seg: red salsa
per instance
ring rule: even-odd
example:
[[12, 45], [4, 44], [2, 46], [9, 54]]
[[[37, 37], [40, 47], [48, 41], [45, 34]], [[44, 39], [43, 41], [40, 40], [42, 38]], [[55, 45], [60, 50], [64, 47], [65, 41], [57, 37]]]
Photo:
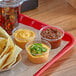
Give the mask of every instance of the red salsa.
[[51, 48], [54, 49], [59, 47], [61, 43], [62, 37], [62, 32], [57, 29], [56, 29], [49, 27], [50, 28], [43, 29], [40, 34], [42, 39], [46, 40], [51, 44]]
[[14, 27], [18, 25], [18, 21], [20, 12], [20, 6], [16, 6], [18, 7], [3, 7], [5, 8], [1, 7], [0, 8], [0, 26], [2, 26], [10, 35], [11, 33], [14, 28]]

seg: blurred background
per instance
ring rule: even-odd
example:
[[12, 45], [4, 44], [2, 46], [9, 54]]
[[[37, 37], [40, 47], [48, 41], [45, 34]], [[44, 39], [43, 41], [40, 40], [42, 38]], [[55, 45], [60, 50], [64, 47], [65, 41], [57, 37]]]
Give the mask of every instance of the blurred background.
[[[26, 0], [22, 6], [22, 8], [23, 14], [27, 15], [38, 20], [50, 25], [56, 25], [61, 27], [66, 31], [70, 32], [71, 33], [76, 37], [76, 35], [73, 33], [76, 33], [75, 29], [76, 31], [76, 8], [75, 10], [76, 6], [76, 0], [27, 0], [27, 2]], [[71, 31], [72, 29], [72, 33]], [[30, 10], [31, 9], [33, 10]], [[27, 10], [29, 11], [26, 11]]]

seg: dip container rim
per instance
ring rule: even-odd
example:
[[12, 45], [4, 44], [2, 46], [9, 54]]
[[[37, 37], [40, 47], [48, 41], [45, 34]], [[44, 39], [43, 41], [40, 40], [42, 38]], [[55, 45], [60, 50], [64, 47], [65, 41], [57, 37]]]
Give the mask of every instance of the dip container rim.
[[[46, 54], [50, 52], [51, 48], [51, 45], [48, 41], [39, 39], [35, 39], [34, 41], [29, 41], [31, 42], [26, 43], [25, 48], [26, 52], [31, 54], [33, 56], [30, 52], [28, 52], [27, 48], [30, 44], [37, 43], [42, 43], [48, 46], [49, 47], [49, 51], [47, 51], [43, 53], [41, 54], [43, 55], [39, 54], [33, 54], [35, 55], [39, 56], [37, 55], [41, 56]], [[35, 56], [34, 55], [34, 57], [35, 57]]]
[[[12, 38], [18, 40], [16, 41], [24, 42], [28, 42], [26, 41], [31, 40], [35, 38], [35, 36], [28, 38], [29, 39], [24, 39], [18, 38], [14, 36], [15, 31], [20, 30], [18, 29], [28, 30], [30, 29], [24, 28], [17, 27], [13, 29], [12, 34]], [[31, 31], [35, 33], [34, 31], [30, 30]]]
[[[56, 41], [62, 39], [64, 35], [64, 30], [61, 28], [57, 26], [45, 26], [41, 28], [39, 32], [40, 38], [44, 39], [48, 41]], [[63, 33], [62, 34], [58, 39], [52, 39], [44, 38], [41, 34], [41, 33], [44, 29], [48, 29], [46, 28], [53, 28], [58, 30]]]

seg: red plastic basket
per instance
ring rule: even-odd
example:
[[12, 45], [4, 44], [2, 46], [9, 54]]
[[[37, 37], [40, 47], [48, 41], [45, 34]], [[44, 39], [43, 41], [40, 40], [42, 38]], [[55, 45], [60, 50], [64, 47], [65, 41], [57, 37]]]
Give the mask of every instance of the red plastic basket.
[[[75, 43], [75, 39], [74, 38], [70, 33], [64, 32], [64, 36], [63, 39], [64, 41], [68, 41], [69, 42], [57, 55], [50, 61], [44, 66], [36, 73], [35, 72], [34, 76], [38, 76], [42, 73], [50, 66], [54, 63], [62, 56], [66, 53], [73, 47]], [[21, 23], [27, 25], [31, 27], [35, 27], [34, 28], [39, 30], [44, 26], [50, 26], [48, 25], [43, 23], [29, 17], [22, 14], [20, 16], [19, 23]]]

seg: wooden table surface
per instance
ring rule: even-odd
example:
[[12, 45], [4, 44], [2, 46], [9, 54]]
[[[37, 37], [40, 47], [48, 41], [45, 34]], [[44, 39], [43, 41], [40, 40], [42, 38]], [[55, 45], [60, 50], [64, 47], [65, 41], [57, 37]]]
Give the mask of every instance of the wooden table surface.
[[[24, 14], [40, 21], [50, 25], [53, 25], [61, 27], [66, 31], [69, 32], [76, 38], [76, 9], [75, 9], [68, 4], [65, 0], [40, 0], [39, 3], [39, 7], [33, 10], [28, 11], [23, 13]], [[72, 49], [66, 54], [62, 57], [50, 67], [40, 76], [76, 76], [76, 47], [75, 47]]]

